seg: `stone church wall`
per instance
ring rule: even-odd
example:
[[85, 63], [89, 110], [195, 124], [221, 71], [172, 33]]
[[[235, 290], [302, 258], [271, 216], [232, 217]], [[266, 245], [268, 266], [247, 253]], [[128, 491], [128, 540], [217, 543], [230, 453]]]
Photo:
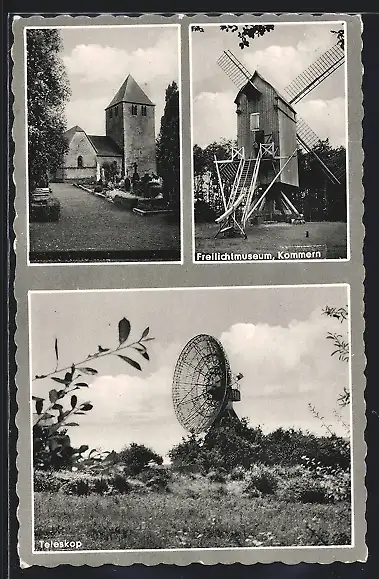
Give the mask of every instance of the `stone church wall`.
[[137, 169], [141, 179], [145, 173], [156, 173], [156, 155], [155, 132], [155, 106], [146, 106], [146, 116], [141, 115], [141, 105], [137, 105], [137, 115], [132, 115], [132, 104], [128, 103], [123, 103], [124, 111], [124, 147], [125, 169], [132, 175], [134, 171], [133, 163], [137, 163]]
[[[73, 137], [70, 143], [68, 152], [66, 152], [63, 169], [63, 180], [79, 180], [77, 181], [93, 180], [96, 176], [96, 153], [84, 132], [77, 132]], [[81, 167], [78, 161], [80, 156], [82, 158]]]

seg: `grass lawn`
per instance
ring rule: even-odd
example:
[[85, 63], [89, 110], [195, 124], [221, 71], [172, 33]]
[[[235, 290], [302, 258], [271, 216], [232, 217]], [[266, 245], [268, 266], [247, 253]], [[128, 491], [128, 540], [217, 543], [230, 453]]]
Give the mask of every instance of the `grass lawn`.
[[290, 503], [267, 497], [252, 498], [241, 494], [231, 488], [212, 483], [206, 491], [194, 488], [184, 491], [137, 493], [113, 496], [90, 495], [86, 496], [72, 496], [61, 493], [36, 492], [34, 516], [36, 549], [40, 549], [38, 540], [70, 540], [81, 541], [83, 550], [191, 548], [282, 546], [347, 545], [351, 543], [350, 531], [351, 525], [350, 503], [344, 502], [333, 504], [310, 504]]
[[309, 246], [322, 245], [326, 246], [326, 258], [331, 259], [347, 258], [347, 224], [340, 222], [312, 222], [303, 224], [288, 224], [284, 223], [272, 224], [262, 224], [258, 226], [251, 225], [247, 229], [247, 241], [241, 237], [231, 238], [223, 238], [221, 234], [216, 240], [214, 237], [220, 227], [214, 223], [197, 223], [195, 227], [195, 251], [207, 253], [212, 252], [235, 252], [239, 253], [258, 252], [276, 252], [284, 248], [294, 246]]

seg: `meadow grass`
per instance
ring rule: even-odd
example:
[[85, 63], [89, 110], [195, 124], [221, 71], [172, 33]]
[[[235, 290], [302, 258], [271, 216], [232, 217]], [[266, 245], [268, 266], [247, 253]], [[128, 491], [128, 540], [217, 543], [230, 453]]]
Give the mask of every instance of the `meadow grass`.
[[131, 493], [126, 495], [106, 496], [93, 495], [83, 496], [72, 496], [61, 493], [35, 492], [34, 518], [36, 550], [40, 549], [38, 540], [70, 540], [81, 541], [83, 550], [106, 550], [233, 547], [351, 545], [351, 521], [350, 502], [342, 501], [335, 504], [306, 504], [285, 502], [273, 497], [249, 497], [243, 494], [237, 481], [228, 485], [195, 479], [184, 487], [178, 480], [170, 492]]

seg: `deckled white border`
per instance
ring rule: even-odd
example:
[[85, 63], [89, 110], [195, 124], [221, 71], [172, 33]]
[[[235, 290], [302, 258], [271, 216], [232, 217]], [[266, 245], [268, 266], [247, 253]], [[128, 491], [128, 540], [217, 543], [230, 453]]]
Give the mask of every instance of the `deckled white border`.
[[[26, 219], [24, 194], [26, 167], [23, 140], [25, 121], [23, 114], [23, 85], [21, 29], [26, 25], [43, 24], [73, 24], [72, 15], [49, 18], [35, 16], [30, 18], [14, 17], [12, 56], [14, 63], [12, 90], [15, 99], [13, 109], [15, 116], [12, 135], [16, 146], [14, 178], [17, 192], [15, 202], [16, 218], [14, 222], [16, 261], [15, 297], [17, 301], [16, 361], [18, 366], [16, 377], [18, 411], [16, 417], [16, 425], [18, 429], [17, 466], [19, 472], [17, 492], [19, 498], [18, 517], [20, 525], [18, 545], [22, 568], [35, 564], [51, 567], [64, 563], [96, 566], [109, 563], [124, 565], [139, 563], [150, 565], [162, 563], [184, 565], [194, 562], [210, 564], [239, 562], [243, 564], [282, 562], [292, 564], [303, 562], [324, 563], [365, 561], [367, 557], [365, 507], [367, 494], [364, 482], [366, 445], [364, 439], [364, 430], [366, 425], [364, 397], [365, 380], [364, 375], [365, 362], [363, 338], [363, 285], [364, 273], [362, 251], [364, 233], [362, 172], [363, 152], [361, 144], [363, 111], [361, 85], [353, 82], [349, 88], [349, 117], [355, 124], [354, 137], [350, 146], [351, 161], [350, 172], [353, 194], [350, 207], [351, 229], [351, 258], [349, 262], [296, 264], [288, 262], [272, 269], [255, 264], [229, 268], [209, 264], [208, 268], [199, 268], [191, 263], [191, 234], [189, 221], [183, 223], [184, 266], [153, 264], [144, 267], [134, 263], [124, 267], [113, 264], [97, 264], [96, 268], [83, 264], [75, 268], [59, 267], [27, 267], [26, 236], [25, 225]], [[31, 553], [30, 433], [28, 426], [30, 409], [28, 388], [28, 321], [27, 298], [28, 290], [143, 288], [270, 285], [275, 284], [319, 284], [321, 280], [324, 284], [348, 283], [351, 289], [352, 365], [352, 380], [354, 391], [352, 400], [355, 490], [353, 500], [356, 530], [355, 547], [305, 548], [300, 551], [293, 548], [279, 548], [272, 551], [257, 549], [165, 552], [158, 550], [153, 552], [93, 553], [62, 553], [56, 558]], [[189, 82], [188, 25], [206, 21], [220, 23], [229, 22], [242, 23], [253, 19], [257, 22], [275, 22], [303, 20], [343, 20], [347, 22], [348, 34], [348, 74], [361, 79], [361, 19], [358, 15], [328, 14], [317, 16], [298, 14], [265, 14], [259, 17], [249, 14], [239, 17], [227, 14], [218, 18], [200, 14], [192, 17], [149, 15], [134, 17], [104, 15], [96, 17], [75, 16], [74, 24], [81, 25], [97, 23], [106, 24], [180, 22], [182, 31], [182, 60], [183, 132], [182, 153], [183, 215], [191, 215], [191, 185], [189, 117], [190, 113]]]

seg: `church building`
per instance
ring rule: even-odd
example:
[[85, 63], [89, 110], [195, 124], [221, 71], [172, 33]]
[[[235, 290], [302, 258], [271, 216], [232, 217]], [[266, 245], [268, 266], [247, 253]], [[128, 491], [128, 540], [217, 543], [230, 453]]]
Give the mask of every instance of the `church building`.
[[155, 114], [155, 105], [148, 97], [130, 74], [129, 74], [105, 110], [105, 136], [90, 135], [77, 125], [67, 130], [65, 134], [69, 147], [60, 170], [55, 174], [55, 181], [78, 181], [82, 182], [99, 180], [102, 173], [102, 168], [112, 166], [112, 170], [122, 176], [129, 175], [130, 178], [136, 170], [141, 178], [147, 173], [156, 173]]

